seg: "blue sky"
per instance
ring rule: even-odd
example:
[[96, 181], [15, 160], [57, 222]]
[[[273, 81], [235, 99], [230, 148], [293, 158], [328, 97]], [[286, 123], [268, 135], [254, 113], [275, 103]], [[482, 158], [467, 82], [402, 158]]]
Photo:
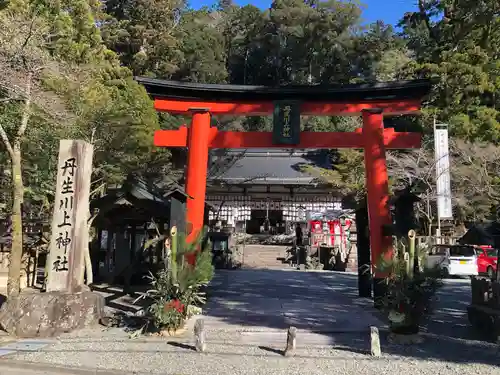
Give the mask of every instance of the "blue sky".
[[[401, 19], [405, 12], [414, 11], [417, 9], [417, 0], [360, 0], [365, 6], [363, 13], [364, 22], [369, 23], [381, 19], [386, 23], [394, 25]], [[271, 2], [270, 0], [257, 0], [251, 1], [239, 0], [235, 0], [235, 3], [239, 5], [244, 5], [251, 4], [263, 8], [268, 8]], [[209, 6], [215, 3], [217, 1], [209, 0], [188, 0], [191, 6], [196, 9], [206, 5]]]

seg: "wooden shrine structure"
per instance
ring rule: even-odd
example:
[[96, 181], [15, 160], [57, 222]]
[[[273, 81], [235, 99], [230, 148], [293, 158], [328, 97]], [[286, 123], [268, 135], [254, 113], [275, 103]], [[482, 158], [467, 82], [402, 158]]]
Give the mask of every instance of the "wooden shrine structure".
[[[186, 193], [190, 198], [187, 202], [187, 222], [191, 224], [191, 232], [188, 238], [193, 238], [203, 227], [209, 148], [245, 149], [250, 148], [286, 148], [309, 149], [364, 148], [370, 234], [371, 262], [375, 265], [382, 254], [392, 256], [392, 240], [382, 228], [393, 223], [389, 208], [388, 176], [386, 164], [386, 149], [404, 149], [419, 148], [421, 144], [421, 135], [417, 133], [397, 132], [390, 128], [384, 129], [384, 117], [418, 113], [423, 99], [429, 93], [432, 83], [428, 80], [420, 80], [384, 83], [331, 86], [285, 86], [277, 87], [188, 83], [140, 77], [136, 77], [137, 81], [143, 85], [154, 100], [154, 107], [158, 111], [191, 116], [191, 127], [182, 126], [177, 130], [160, 130], [155, 133], [154, 144], [159, 147], [189, 147], [186, 177]], [[331, 116], [362, 116], [363, 127], [353, 132], [300, 132], [300, 115]], [[273, 132], [243, 132], [221, 131], [211, 125], [213, 116], [220, 115], [247, 116], [260, 116], [273, 115], [274, 125]], [[376, 274], [373, 280], [376, 284], [383, 275]], [[375, 298], [377, 289], [374, 284]]]

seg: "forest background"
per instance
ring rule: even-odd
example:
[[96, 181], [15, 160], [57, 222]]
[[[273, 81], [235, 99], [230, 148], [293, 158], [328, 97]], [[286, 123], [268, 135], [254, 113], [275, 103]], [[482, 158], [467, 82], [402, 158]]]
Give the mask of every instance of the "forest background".
[[[0, 192], [0, 217], [11, 218], [14, 228], [20, 228], [21, 218], [40, 219], [50, 217], [55, 187], [55, 171], [59, 139], [82, 139], [92, 143], [95, 149], [92, 191], [95, 196], [104, 194], [107, 188], [119, 184], [132, 173], [161, 188], [175, 181], [182, 183], [184, 152], [153, 148], [152, 136], [156, 129], [174, 129], [189, 120], [155, 112], [145, 90], [132, 79], [134, 75], [195, 82], [259, 85], [314, 84], [335, 84], [434, 78], [436, 83], [420, 117], [399, 117], [388, 119], [384, 125], [403, 131], [418, 131], [424, 134], [423, 149], [415, 151], [393, 152], [388, 156], [392, 190], [411, 184], [424, 197], [418, 213], [431, 223], [435, 216], [435, 176], [432, 132], [434, 121], [449, 125], [453, 204], [457, 223], [494, 219], [500, 198], [500, 4], [497, 0], [419, 0], [417, 11], [401, 14], [397, 29], [380, 21], [367, 25], [362, 20], [362, 5], [354, 1], [274, 0], [268, 10], [250, 6], [240, 7], [227, 0], [212, 7], [195, 10], [178, 0], [0, 0]], [[330, 150], [334, 166], [330, 171], [312, 167], [305, 170], [347, 195], [360, 196], [364, 191], [364, 168], [362, 150]], [[316, 131], [349, 131], [361, 126], [359, 118], [331, 117], [302, 117], [302, 129]], [[264, 117], [238, 118], [224, 117], [212, 120], [220, 129], [247, 130], [271, 130], [271, 119]], [[221, 165], [212, 167], [211, 173], [221, 173]]]

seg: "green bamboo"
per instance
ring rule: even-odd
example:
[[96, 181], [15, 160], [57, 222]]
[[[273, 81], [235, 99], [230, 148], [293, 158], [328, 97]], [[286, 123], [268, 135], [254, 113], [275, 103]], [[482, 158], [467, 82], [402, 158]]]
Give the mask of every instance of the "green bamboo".
[[170, 233], [171, 237], [171, 256], [170, 265], [171, 279], [173, 283], [177, 283], [177, 258], [178, 242], [177, 229], [174, 225], [171, 229]]
[[414, 230], [410, 230], [408, 233], [409, 245], [409, 261], [408, 259], [409, 270], [408, 274], [411, 280], [412, 277], [413, 278], [414, 271], [415, 253], [415, 244], [416, 234]]
[[397, 245], [398, 253], [397, 255], [401, 261], [405, 261], [406, 257], [406, 247], [405, 243], [402, 239], [398, 239], [396, 243]]

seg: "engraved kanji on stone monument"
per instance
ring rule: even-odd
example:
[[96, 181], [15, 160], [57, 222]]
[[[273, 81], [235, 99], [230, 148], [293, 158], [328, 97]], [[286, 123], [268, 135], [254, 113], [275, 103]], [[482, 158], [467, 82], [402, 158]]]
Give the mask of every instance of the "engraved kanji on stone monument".
[[90, 186], [92, 167], [93, 146], [87, 142], [74, 140], [61, 140], [60, 143], [57, 173], [57, 181], [53, 215], [51, 239], [48, 260], [47, 291], [61, 291], [76, 292], [80, 290], [83, 282], [84, 264], [84, 249], [88, 244], [88, 221]]

